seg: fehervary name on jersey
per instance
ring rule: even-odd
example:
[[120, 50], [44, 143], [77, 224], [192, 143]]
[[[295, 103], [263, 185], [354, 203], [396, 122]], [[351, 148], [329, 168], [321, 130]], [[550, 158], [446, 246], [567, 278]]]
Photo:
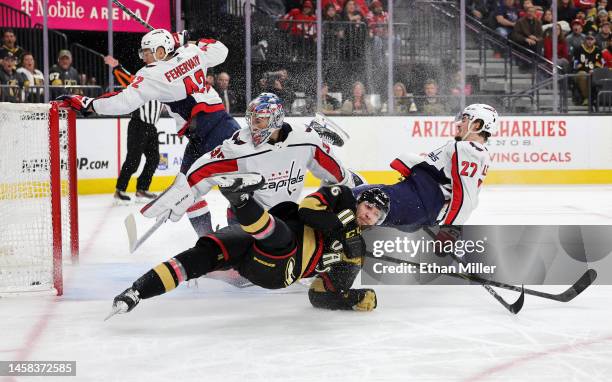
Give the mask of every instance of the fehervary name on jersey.
[[[560, 120], [501, 120], [499, 131], [494, 137], [562, 137], [567, 135], [566, 121]], [[454, 137], [456, 133], [456, 124], [452, 121], [422, 120], [418, 120], [413, 121], [411, 137]]]
[[172, 82], [175, 79], [179, 78], [189, 71], [195, 67], [199, 67], [200, 63], [199, 56], [196, 55], [188, 59], [183, 63], [176, 66], [172, 69], [168, 71], [164, 74], [168, 82]]

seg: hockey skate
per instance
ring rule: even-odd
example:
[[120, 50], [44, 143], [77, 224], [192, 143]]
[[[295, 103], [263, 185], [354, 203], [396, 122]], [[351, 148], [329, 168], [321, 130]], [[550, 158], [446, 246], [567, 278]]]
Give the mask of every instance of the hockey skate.
[[137, 190], [136, 194], [135, 195], [135, 202], [138, 203], [148, 203], [155, 199], [157, 196], [156, 194], [143, 190]]
[[261, 174], [249, 172], [249, 173], [222, 174], [212, 177], [213, 182], [219, 186], [219, 189], [224, 196], [230, 203], [233, 207], [239, 207], [245, 203], [249, 198], [252, 192], [261, 188], [265, 183], [265, 179]]
[[138, 291], [131, 288], [128, 288], [123, 292], [115, 297], [113, 302], [112, 311], [108, 314], [104, 320], [105, 321], [117, 314], [123, 314], [131, 311], [139, 303], [140, 299]]
[[131, 203], [131, 199], [129, 195], [124, 191], [122, 191], [116, 190], [116, 191], [114, 195], [114, 204], [117, 205], [128, 205]]

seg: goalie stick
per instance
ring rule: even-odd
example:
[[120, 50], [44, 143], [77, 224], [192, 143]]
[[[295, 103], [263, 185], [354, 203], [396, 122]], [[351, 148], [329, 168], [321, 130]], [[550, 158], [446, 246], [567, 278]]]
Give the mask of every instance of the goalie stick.
[[135, 220], [135, 217], [133, 213], [127, 216], [124, 222], [128, 236], [129, 246], [130, 253], [134, 253], [138, 247], [139, 247], [170, 217], [171, 211], [168, 211], [167, 216], [159, 218], [155, 223], [155, 224], [148, 229], [141, 238], [137, 238], [137, 228]]
[[[445, 273], [444, 275], [449, 277], [460, 278], [479, 283], [519, 292], [524, 291], [525, 294], [532, 295], [543, 298], [563, 302], [569, 302], [585, 290], [593, 283], [597, 276], [597, 272], [593, 269], [588, 269], [575, 283], [562, 293], [554, 294], [543, 292], [513, 285], [486, 279], [476, 275], [472, 275], [457, 273]], [[370, 258], [389, 262], [397, 264], [405, 264], [409, 265], [420, 266], [420, 263], [413, 262], [406, 260], [399, 259], [389, 256], [383, 255], [379, 257], [374, 256], [370, 251], [366, 256]]]
[[[128, 237], [130, 253], [133, 253], [139, 247], [162, 225], [169, 219], [172, 212], [171, 210], [167, 210], [167, 215], [158, 217], [158, 218], [154, 225], [147, 230], [141, 238], [138, 238], [137, 233], [137, 227], [134, 214], [132, 213], [125, 218], [124, 222]], [[222, 173], [211, 177], [208, 179], [218, 186], [223, 187], [231, 186], [232, 183], [236, 177], [251, 177], [251, 182], [240, 183], [239, 186], [246, 186], [253, 185], [254, 179], [263, 182], [263, 177], [261, 174], [253, 172], [246, 172], [244, 173]], [[150, 204], [155, 203], [165, 192], [149, 203]]]

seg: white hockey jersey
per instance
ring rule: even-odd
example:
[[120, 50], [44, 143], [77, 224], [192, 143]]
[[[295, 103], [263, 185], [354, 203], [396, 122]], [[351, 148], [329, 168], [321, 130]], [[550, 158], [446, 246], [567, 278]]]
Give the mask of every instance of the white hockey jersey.
[[426, 170], [439, 184], [441, 190], [447, 202], [446, 207], [442, 209], [438, 218], [440, 225], [460, 225], [465, 223], [473, 210], [477, 207], [480, 188], [486, 176], [490, 163], [490, 156], [485, 146], [477, 142], [467, 141], [450, 141], [444, 146], [431, 152], [424, 158], [415, 154], [401, 155], [391, 163], [391, 167], [398, 171], [404, 176], [409, 176], [413, 167], [418, 165], [422, 169]]
[[135, 75], [131, 84], [121, 91], [109, 93], [95, 99], [92, 104], [95, 112], [104, 115], [121, 115], [130, 113], [151, 100], [158, 100], [166, 104], [170, 114], [176, 120], [178, 135], [184, 134], [191, 117], [200, 112], [211, 112], [225, 110], [222, 101], [218, 94], [212, 86], [206, 82], [206, 75], [207, 69], [223, 63], [228, 55], [228, 48], [222, 43], [216, 40], [202, 39], [197, 45], [190, 44], [178, 48], [167, 61], [158, 61], [141, 68]]
[[249, 128], [243, 128], [228, 139], [224, 143], [198, 159], [192, 166], [187, 174], [188, 181], [195, 195], [199, 196], [207, 193], [213, 185], [208, 178], [220, 173], [233, 172], [257, 172], [264, 176], [266, 184], [254, 193], [254, 198], [266, 208], [270, 208], [282, 202], [289, 201], [298, 202], [304, 186], [306, 173], [309, 169], [314, 176], [330, 183], [349, 184], [352, 180], [350, 172], [344, 169], [327, 144], [322, 142], [318, 134], [312, 129], [305, 127], [293, 128], [285, 123], [282, 128], [279, 142], [274, 144], [266, 143], [254, 148]]

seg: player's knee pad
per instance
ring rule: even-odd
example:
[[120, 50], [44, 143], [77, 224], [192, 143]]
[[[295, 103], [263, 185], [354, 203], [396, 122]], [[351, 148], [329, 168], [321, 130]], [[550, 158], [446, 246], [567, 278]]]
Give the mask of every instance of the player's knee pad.
[[201, 276], [217, 269], [223, 257], [220, 249], [215, 243], [207, 239], [199, 239], [195, 247], [189, 249], [174, 257], [180, 264], [185, 273], [185, 279], [187, 280], [200, 277]]

